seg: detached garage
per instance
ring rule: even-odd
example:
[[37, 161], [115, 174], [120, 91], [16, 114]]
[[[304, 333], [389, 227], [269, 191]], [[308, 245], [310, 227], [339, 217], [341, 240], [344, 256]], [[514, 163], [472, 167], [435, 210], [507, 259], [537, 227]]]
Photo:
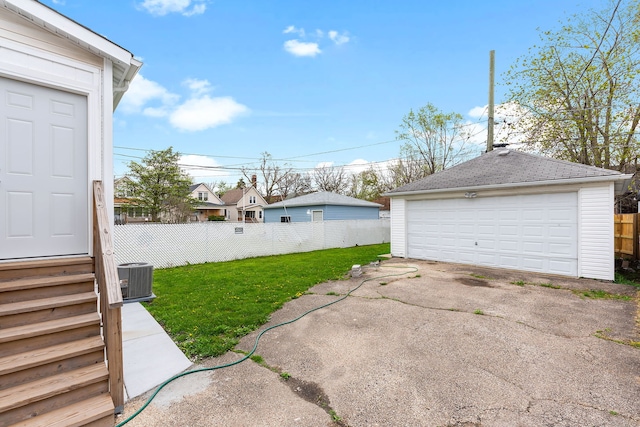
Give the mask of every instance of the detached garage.
[[392, 256], [479, 265], [608, 280], [614, 280], [614, 241], [613, 230], [614, 194], [624, 191], [631, 176], [614, 171], [542, 157], [507, 149], [498, 149], [444, 171], [395, 189], [385, 194], [391, 197], [391, 250]]

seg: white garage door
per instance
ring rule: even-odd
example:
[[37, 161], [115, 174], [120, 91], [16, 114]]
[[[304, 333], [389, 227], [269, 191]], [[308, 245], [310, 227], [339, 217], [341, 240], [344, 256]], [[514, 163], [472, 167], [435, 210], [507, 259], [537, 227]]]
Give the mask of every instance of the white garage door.
[[22, 258], [82, 254], [88, 254], [87, 112], [87, 99], [83, 96], [0, 77], [0, 260]]
[[455, 199], [407, 201], [408, 257], [413, 258], [472, 264], [577, 276], [577, 193], [568, 193], [510, 196], [467, 199]]

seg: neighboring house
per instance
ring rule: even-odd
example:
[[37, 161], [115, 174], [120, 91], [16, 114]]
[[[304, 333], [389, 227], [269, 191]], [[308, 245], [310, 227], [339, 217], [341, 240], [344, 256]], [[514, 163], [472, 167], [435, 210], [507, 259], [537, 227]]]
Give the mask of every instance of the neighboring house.
[[[121, 296], [110, 239], [113, 234], [113, 112], [142, 64], [128, 51], [40, 2], [31, 0], [1, 0], [0, 5], [0, 205], [0, 330], [2, 351], [0, 425], [114, 425], [114, 412], [123, 412]], [[94, 291], [97, 283], [100, 295]]]
[[330, 192], [319, 192], [293, 198], [269, 205], [265, 207], [265, 222], [271, 223], [278, 222], [304, 222], [334, 220], [379, 219], [379, 209], [383, 205]]
[[204, 183], [190, 185], [191, 196], [200, 202], [194, 208], [193, 221], [208, 221], [210, 216], [227, 217], [227, 210], [222, 200]]
[[614, 171], [548, 158], [507, 149], [497, 149], [454, 167], [392, 190], [385, 194], [391, 198], [391, 250], [392, 256], [480, 265], [608, 280], [614, 280], [614, 232], [613, 227], [614, 195], [624, 191], [631, 176]]
[[227, 191], [221, 198], [222, 202], [226, 205], [227, 213], [227, 220], [234, 222], [263, 222], [263, 207], [267, 205], [266, 201], [259, 193], [253, 185], [245, 188], [238, 188]]
[[151, 221], [151, 216], [148, 210], [143, 208], [132, 205], [131, 200], [135, 198], [128, 186], [128, 182], [131, 181], [129, 177], [125, 176], [114, 180], [114, 220], [115, 224], [121, 224], [147, 222]]

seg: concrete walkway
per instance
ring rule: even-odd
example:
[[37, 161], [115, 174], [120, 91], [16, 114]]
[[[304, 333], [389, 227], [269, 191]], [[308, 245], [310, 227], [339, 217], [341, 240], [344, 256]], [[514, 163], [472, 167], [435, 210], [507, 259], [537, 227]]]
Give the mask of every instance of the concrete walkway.
[[188, 358], [183, 354], [158, 323], [140, 303], [126, 303], [122, 309], [123, 349], [125, 391], [127, 400], [134, 398], [152, 389], [169, 378], [189, 368], [192, 364]]

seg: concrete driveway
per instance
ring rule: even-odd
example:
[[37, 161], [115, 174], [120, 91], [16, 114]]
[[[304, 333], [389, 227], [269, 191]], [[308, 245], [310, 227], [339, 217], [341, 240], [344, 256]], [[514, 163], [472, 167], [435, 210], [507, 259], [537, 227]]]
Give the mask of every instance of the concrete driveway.
[[[312, 313], [296, 322], [264, 333], [255, 354], [262, 357], [262, 365], [250, 360], [228, 368], [185, 376], [164, 388], [141, 414], [127, 426], [530, 426], [640, 426], [640, 349], [628, 344], [639, 341], [634, 287], [604, 282], [432, 262], [393, 259], [367, 269], [361, 278], [318, 284], [307, 294], [288, 303], [273, 315], [269, 325], [290, 320], [310, 309], [339, 298], [360, 283], [361, 279], [408, 272], [402, 276], [382, 277], [366, 282], [347, 299]], [[630, 296], [631, 300], [586, 298], [576, 291], [593, 289]], [[232, 352], [198, 365], [207, 368], [239, 359], [242, 355]], [[248, 352], [253, 346], [257, 332], [243, 338], [237, 348]], [[127, 403], [126, 417], [145, 402], [140, 398]], [[418, 271], [401, 270], [408, 265], [415, 267]]]

